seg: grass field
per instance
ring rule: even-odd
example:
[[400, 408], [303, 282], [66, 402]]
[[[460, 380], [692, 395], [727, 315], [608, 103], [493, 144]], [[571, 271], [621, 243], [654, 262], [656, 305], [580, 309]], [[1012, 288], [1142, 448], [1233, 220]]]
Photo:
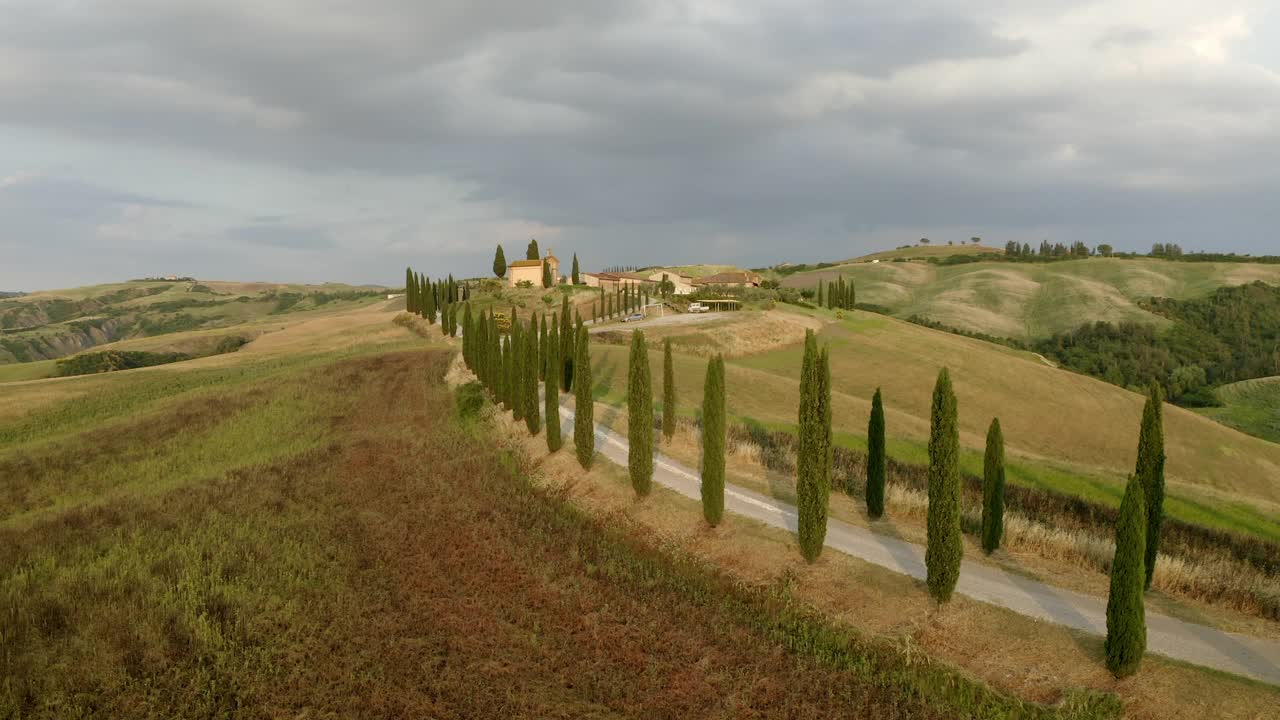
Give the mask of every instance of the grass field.
[[1200, 414], [1241, 431], [1280, 444], [1280, 377], [1271, 377], [1238, 382], [1217, 388], [1216, 392], [1225, 407], [1197, 409]]
[[904, 718], [969, 717], [1108, 718], [1119, 714], [1114, 698], [1073, 692], [1064, 705], [1043, 706], [1010, 697], [943, 665], [927, 662], [826, 620], [780, 588], [749, 587], [631, 525], [583, 513], [557, 493], [531, 485], [523, 458], [506, 452], [482, 426], [451, 419], [453, 399], [440, 380], [450, 356], [399, 328], [389, 336], [391, 312], [347, 325], [343, 345], [331, 326], [294, 327], [293, 340], [252, 358], [31, 384], [93, 387], [0, 421], [0, 476], [25, 478], [0, 494], [0, 717], [68, 718], [173, 716], [410, 717], [825, 717], [852, 712]]
[[[930, 397], [938, 369], [949, 366], [959, 400], [963, 468], [980, 475], [986, 428], [993, 417], [1000, 417], [1008, 450], [1010, 480], [1118, 505], [1125, 478], [1133, 469], [1143, 398], [1091, 378], [1048, 367], [1037, 359], [999, 346], [928, 329], [882, 316], [857, 311], [839, 322], [830, 311], [807, 311], [782, 306], [778, 311], [818, 317], [827, 322], [819, 338], [832, 348], [833, 414], [837, 442], [852, 447], [863, 447], [871, 397], [877, 387], [883, 388], [891, 456], [909, 462], [925, 462]], [[1198, 524], [1280, 540], [1280, 522], [1275, 511], [1280, 504], [1280, 446], [1232, 430], [1186, 410], [1165, 405], [1169, 492], [1165, 508], [1171, 515]], [[793, 346], [729, 360], [727, 370], [729, 411], [741, 422], [788, 429], [794, 427], [802, 348]], [[624, 347], [598, 346], [593, 352], [599, 399], [620, 406], [625, 397], [627, 351]], [[675, 361], [684, 410], [689, 414], [700, 404], [705, 360], [680, 354]], [[654, 368], [661, 368], [661, 354], [650, 356]]]
[[1163, 326], [1167, 321], [1140, 308], [1137, 301], [1156, 296], [1183, 299], [1204, 296], [1217, 287], [1243, 284], [1257, 280], [1280, 285], [1280, 266], [1233, 263], [1198, 263], [1143, 259], [1091, 258], [1050, 263], [984, 262], [942, 267], [920, 262], [862, 262], [790, 275], [783, 280], [783, 286], [806, 288], [842, 275], [856, 284], [858, 302], [883, 306], [900, 318], [919, 315], [959, 329], [1021, 339], [1037, 338], [1073, 329], [1088, 321], [1134, 321]]

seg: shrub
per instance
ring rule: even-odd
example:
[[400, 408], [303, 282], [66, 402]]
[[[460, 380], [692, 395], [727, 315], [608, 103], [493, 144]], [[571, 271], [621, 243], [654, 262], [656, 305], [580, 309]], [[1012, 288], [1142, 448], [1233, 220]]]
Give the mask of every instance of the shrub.
[[455, 396], [455, 410], [458, 417], [464, 419], [469, 419], [478, 416], [485, 403], [485, 395], [483, 386], [476, 382], [469, 382], [457, 388]]

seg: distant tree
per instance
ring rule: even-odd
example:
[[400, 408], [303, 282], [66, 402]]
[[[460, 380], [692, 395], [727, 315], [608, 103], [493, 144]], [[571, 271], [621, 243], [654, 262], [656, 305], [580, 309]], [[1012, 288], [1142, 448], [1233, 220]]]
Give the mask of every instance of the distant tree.
[[868, 430], [868, 447], [866, 473], [867, 478], [866, 483], [865, 498], [869, 517], [876, 519], [883, 515], [886, 476], [887, 472], [886, 441], [885, 434], [886, 426], [881, 391], [878, 387], [873, 398]]
[[634, 330], [632, 334], [628, 379], [629, 472], [634, 490], [640, 496], [647, 496], [651, 489], [653, 469], [653, 409], [648, 352], [642, 330]]
[[1163, 503], [1165, 488], [1165, 460], [1163, 422], [1162, 418], [1163, 394], [1158, 384], [1152, 384], [1144, 407], [1141, 426], [1135, 475], [1142, 484], [1144, 504], [1146, 509], [1144, 566], [1145, 570], [1145, 588], [1150, 588], [1158, 553], [1163, 514]]
[[975, 245], [979, 245], [981, 242], [981, 238], [976, 236], [970, 238], [970, 240], [971, 244]]
[[531, 319], [528, 331], [525, 335], [525, 358], [523, 365], [522, 390], [525, 394], [525, 414], [526, 426], [531, 435], [536, 436], [541, 430], [541, 414], [538, 398], [538, 377], [539, 373], [538, 330], [535, 322]]
[[1114, 248], [1109, 244], [1101, 244], [1097, 246], [1096, 250], [1098, 254], [1104, 257], [1111, 257], [1114, 253]]
[[594, 412], [592, 386], [592, 379], [588, 341], [588, 333], [579, 333], [576, 342], [574, 367], [575, 419], [574, 437], [577, 459], [583, 468], [590, 469], [594, 456]]
[[992, 421], [989, 429], [984, 460], [983, 501], [981, 524], [981, 542], [984, 552], [989, 554], [1000, 546], [1003, 530], [1004, 493], [1005, 485], [1004, 444], [1000, 424], [998, 418]]
[[503, 336], [502, 343], [500, 378], [498, 384], [498, 396], [505, 410], [511, 410], [511, 383], [514, 356], [511, 350], [511, 335]]
[[810, 562], [815, 561], [822, 551], [826, 534], [832, 458], [829, 362], [826, 349], [819, 351], [815, 337], [811, 330], [806, 332], [805, 351], [802, 369], [801, 407], [799, 413], [799, 444], [797, 456], [797, 474], [798, 538], [802, 555]]
[[550, 263], [544, 261], [542, 264], [542, 287], [545, 289], [550, 288], [554, 285], [554, 280], [552, 275]]
[[718, 355], [708, 362], [704, 387], [702, 415], [701, 497], [705, 520], [713, 527], [719, 524], [723, 516], [724, 504], [726, 434], [725, 373], [723, 355]]
[[526, 254], [526, 260], [539, 260], [541, 257], [538, 245], [536, 239], [531, 239], [527, 247]]
[[825, 307], [824, 286], [823, 280], [819, 279], [816, 295], [816, 305], [819, 307]]
[[499, 244], [496, 250], [492, 269], [495, 276], [500, 279], [506, 276], [507, 268], [507, 264], [502, 246]]
[[1143, 585], [1145, 576], [1144, 549], [1147, 544], [1146, 533], [1147, 509], [1144, 502], [1142, 481], [1134, 475], [1128, 482], [1118, 515], [1114, 559], [1111, 567], [1110, 588], [1107, 606], [1107, 634], [1104, 646], [1107, 667], [1118, 679], [1135, 673], [1146, 650], [1146, 629]]
[[572, 263], [571, 284], [576, 286], [581, 284], [580, 279], [579, 262], [575, 251], [573, 255]]
[[543, 370], [544, 381], [543, 385], [544, 393], [547, 450], [552, 453], [557, 452], [562, 445], [559, 410], [559, 397], [560, 393], [558, 369], [560, 365], [559, 358], [559, 344], [558, 329], [553, 321], [550, 327], [547, 343], [547, 353]]
[[406, 268], [405, 294], [406, 300], [406, 311], [410, 313], [416, 313], [416, 277], [411, 268]]
[[671, 339], [667, 336], [664, 340], [663, 398], [662, 431], [668, 442], [672, 439], [676, 430], [677, 417], [676, 412], [676, 393], [673, 364]]
[[1024, 243], [1022, 247], [1022, 253], [1021, 253], [1023, 257], [1031, 257], [1032, 253], [1031, 247], [1028, 243]]
[[928, 448], [929, 462], [928, 479], [927, 544], [926, 552], [927, 584], [931, 596], [939, 603], [948, 602], [958, 580], [963, 551], [961, 531], [960, 494], [960, 479], [958, 465], [959, 445], [956, 397], [947, 371], [945, 367], [939, 374], [933, 396], [931, 415], [931, 432]]
[[436, 288], [429, 283], [431, 282], [427, 282], [421, 287], [419, 299], [417, 303], [418, 312], [431, 324], [435, 324], [438, 308]]
[[931, 241], [927, 238], [921, 238], [920, 241], [919, 241], [921, 245], [929, 245]]

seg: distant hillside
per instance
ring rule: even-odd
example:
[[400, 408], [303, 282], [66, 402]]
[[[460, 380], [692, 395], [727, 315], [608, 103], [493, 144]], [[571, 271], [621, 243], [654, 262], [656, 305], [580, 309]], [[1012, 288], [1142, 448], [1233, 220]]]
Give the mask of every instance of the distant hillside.
[[320, 309], [327, 306], [363, 302], [382, 296], [385, 290], [333, 284], [315, 286], [209, 281], [204, 282], [149, 280], [32, 293], [0, 299], [0, 364], [34, 362], [67, 356], [97, 346], [122, 340], [169, 334], [184, 331], [233, 327], [255, 319], [283, 313]]
[[[977, 262], [958, 265], [938, 265], [917, 260], [843, 263], [822, 269], [797, 272], [782, 277], [783, 287], [814, 288], [819, 280], [830, 281], [842, 275], [856, 284], [858, 303], [878, 305], [899, 318], [918, 316], [966, 331], [1022, 340], [1036, 339], [1075, 329], [1084, 323], [1100, 320], [1114, 322], [1132, 321], [1163, 327], [1168, 321], [1141, 308], [1137, 302], [1153, 297], [1187, 299], [1205, 296], [1218, 287], [1261, 281], [1280, 286], [1280, 265], [1221, 262], [1180, 262], [1147, 258], [1129, 259], [1095, 257], [1046, 263]], [[894, 250], [878, 256], [899, 257]], [[943, 248], [911, 248], [921, 251]], [[972, 253], [973, 246], [961, 248]]]
[[1241, 431], [1280, 444], [1280, 376], [1238, 382], [1218, 388], [1216, 393], [1223, 406], [1218, 408], [1205, 408], [1197, 412]]

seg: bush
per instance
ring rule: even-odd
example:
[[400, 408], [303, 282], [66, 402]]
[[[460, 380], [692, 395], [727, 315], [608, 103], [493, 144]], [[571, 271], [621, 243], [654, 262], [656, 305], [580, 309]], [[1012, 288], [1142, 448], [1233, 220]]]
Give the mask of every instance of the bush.
[[224, 354], [238, 351], [242, 347], [248, 343], [249, 339], [242, 336], [234, 335], [222, 338], [215, 347], [214, 354]]
[[485, 404], [485, 394], [483, 386], [476, 382], [470, 382], [458, 387], [455, 396], [455, 410], [459, 418], [466, 419], [477, 417]]

